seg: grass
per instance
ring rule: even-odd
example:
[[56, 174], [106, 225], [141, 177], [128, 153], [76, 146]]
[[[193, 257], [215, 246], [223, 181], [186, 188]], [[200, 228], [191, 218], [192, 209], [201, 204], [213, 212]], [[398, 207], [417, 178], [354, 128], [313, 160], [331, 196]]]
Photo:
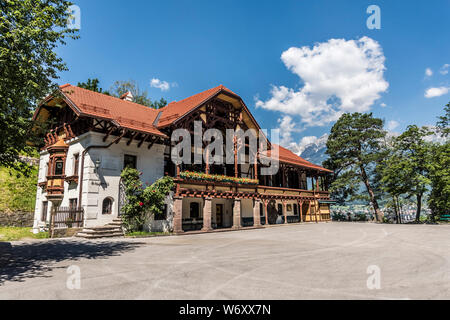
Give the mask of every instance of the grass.
[[31, 228], [6, 227], [0, 227], [0, 242], [11, 241], [16, 241], [28, 239], [43, 239], [48, 238], [48, 234], [47, 232], [35, 234], [32, 233]]
[[38, 167], [34, 167], [29, 177], [20, 174], [13, 169], [2, 167], [0, 167], [0, 212], [11, 211], [9, 212], [20, 211], [30, 212], [34, 211], [37, 186]]
[[159, 232], [132, 232], [126, 234], [126, 237], [150, 237], [165, 236], [169, 236], [170, 234], [171, 233]]

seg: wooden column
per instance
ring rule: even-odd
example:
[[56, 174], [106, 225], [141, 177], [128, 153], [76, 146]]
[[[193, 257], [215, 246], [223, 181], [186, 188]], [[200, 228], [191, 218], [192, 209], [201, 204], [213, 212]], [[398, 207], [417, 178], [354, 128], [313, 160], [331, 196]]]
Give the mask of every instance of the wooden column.
[[207, 232], [212, 231], [212, 199], [210, 198], [206, 198], [204, 199], [203, 214], [203, 226], [202, 231]]
[[241, 199], [237, 198], [234, 200], [233, 215], [233, 229], [239, 229], [242, 227], [241, 222]]
[[287, 201], [282, 201], [283, 205], [283, 212], [285, 220], [285, 222], [283, 223], [288, 224], [287, 215]]
[[173, 211], [174, 209], [173, 224], [173, 231], [175, 234], [179, 234], [184, 232], [182, 226], [182, 197], [174, 197], [174, 206]]
[[235, 135], [234, 140], [234, 160], [235, 174], [235, 178], [238, 178], [238, 173], [239, 175], [238, 168], [238, 163], [237, 146], [237, 138]]
[[268, 200], [264, 200], [265, 214], [265, 224], [266, 226], [269, 225], [268, 218]]
[[304, 222], [303, 219], [303, 212], [302, 208], [303, 204], [303, 201], [299, 200], [301, 201], [298, 201], [299, 209], [300, 218], [300, 222]]
[[318, 218], [317, 211], [316, 200], [314, 200], [315, 215], [315, 222], [318, 223]]
[[309, 201], [309, 206], [308, 211], [310, 218], [310, 222], [314, 221], [313, 220], [312, 218], [311, 205], [311, 201]]
[[261, 223], [260, 208], [261, 200], [259, 199], [255, 199], [254, 202], [253, 214], [254, 218], [254, 227], [261, 227]]

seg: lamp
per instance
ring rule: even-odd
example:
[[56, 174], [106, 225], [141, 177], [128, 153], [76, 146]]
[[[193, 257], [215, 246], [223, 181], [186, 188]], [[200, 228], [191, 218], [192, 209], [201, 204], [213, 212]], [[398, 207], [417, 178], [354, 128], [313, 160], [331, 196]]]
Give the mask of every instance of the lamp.
[[101, 161], [102, 160], [98, 159], [94, 162], [95, 168], [95, 172], [98, 172], [99, 167], [100, 168]]

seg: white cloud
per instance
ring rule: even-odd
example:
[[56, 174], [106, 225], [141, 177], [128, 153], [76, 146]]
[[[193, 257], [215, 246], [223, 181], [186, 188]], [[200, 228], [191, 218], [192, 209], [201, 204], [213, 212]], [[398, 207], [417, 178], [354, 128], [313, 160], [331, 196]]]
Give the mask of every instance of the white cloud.
[[400, 123], [394, 120], [389, 121], [386, 125], [386, 129], [389, 131], [392, 131], [396, 129], [400, 124]]
[[449, 72], [450, 64], [444, 64], [440, 70], [440, 73], [443, 75], [447, 75]]
[[[162, 91], [167, 91], [170, 89], [171, 85], [167, 81], [162, 81], [156, 78], [152, 78], [150, 82], [150, 86], [156, 88], [160, 89]], [[172, 85], [172, 86], [176, 86], [174, 85]]]
[[381, 103], [380, 106], [384, 108], [388, 106], [384, 103]]
[[285, 115], [282, 119], [278, 119], [280, 134], [280, 144], [286, 147], [289, 147], [293, 140], [292, 133], [298, 133], [304, 130], [298, 127], [298, 126], [293, 120], [291, 116]]
[[425, 95], [426, 98], [432, 98], [441, 96], [446, 94], [450, 91], [450, 87], [433, 87], [426, 90]]
[[289, 149], [293, 152], [299, 155], [309, 146], [312, 144], [315, 144], [319, 146], [325, 146], [329, 136], [329, 135], [325, 133], [322, 137], [310, 136], [306, 136], [301, 139], [300, 142], [295, 142], [292, 133], [298, 133], [303, 131], [303, 128], [299, 128], [297, 124], [293, 120], [291, 116], [287, 115], [278, 120], [279, 127], [280, 133], [280, 144], [284, 147]]
[[265, 109], [279, 111], [286, 114], [300, 116], [303, 123], [307, 126], [322, 126], [337, 120], [345, 112], [364, 112], [369, 111], [374, 102], [380, 98], [380, 94], [388, 90], [389, 84], [383, 77], [385, 69], [384, 63], [385, 59], [382, 49], [378, 42], [368, 37], [363, 37], [358, 40], [332, 39], [326, 42], [317, 44], [312, 48], [306, 46], [301, 48], [293, 47], [284, 52], [281, 57], [282, 61], [289, 70], [300, 77], [304, 84], [301, 89], [295, 89], [282, 86], [272, 86], [270, 99], [266, 101], [256, 100], [256, 106]]
[[425, 74], [427, 77], [431, 77], [433, 75], [433, 71], [429, 68], [428, 67], [425, 71]]

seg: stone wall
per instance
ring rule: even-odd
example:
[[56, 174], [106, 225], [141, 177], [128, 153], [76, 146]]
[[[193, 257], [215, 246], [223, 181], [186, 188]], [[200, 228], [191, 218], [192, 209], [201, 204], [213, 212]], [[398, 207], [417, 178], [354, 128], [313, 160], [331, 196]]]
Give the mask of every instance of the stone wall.
[[19, 211], [17, 212], [9, 212], [11, 213], [4, 212], [0, 212], [0, 226], [17, 227], [33, 227], [34, 217], [34, 212], [23, 212]]

